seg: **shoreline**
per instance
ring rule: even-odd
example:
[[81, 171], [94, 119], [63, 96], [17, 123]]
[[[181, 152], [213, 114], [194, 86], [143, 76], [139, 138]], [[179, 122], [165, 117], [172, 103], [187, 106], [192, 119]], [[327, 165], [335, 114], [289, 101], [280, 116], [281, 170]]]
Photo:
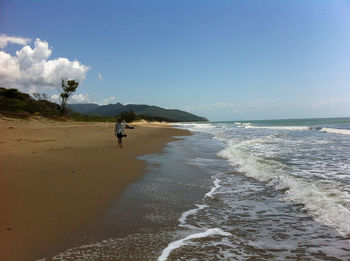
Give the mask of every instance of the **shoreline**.
[[[192, 233], [191, 228], [182, 226], [184, 213], [192, 213], [193, 209], [202, 204], [205, 196], [212, 187], [212, 174], [206, 172], [199, 166], [189, 163], [196, 159], [198, 154], [193, 152], [197, 150], [196, 144], [196, 134], [184, 136], [183, 139], [168, 143], [161, 153], [148, 154], [140, 157], [146, 162], [146, 171], [142, 177], [130, 185], [104, 212], [95, 224], [90, 224], [89, 229], [79, 231], [76, 236], [85, 240], [74, 247], [67, 248], [53, 256], [46, 256], [47, 260], [54, 260], [58, 259], [67, 260], [117, 260], [121, 261], [136, 260], [156, 260], [169, 243], [180, 239], [184, 236]], [[73, 236], [68, 240], [74, 243], [74, 234]]]
[[[127, 186], [138, 180], [145, 172], [146, 162], [137, 158], [142, 155], [161, 152], [168, 142], [175, 140], [174, 136], [191, 135], [188, 131], [180, 130], [164, 124], [138, 124], [134, 130], [126, 130], [128, 136], [124, 141], [124, 148], [119, 150], [114, 134], [114, 123], [49, 122], [45, 121], [0, 120], [1, 144], [0, 158], [1, 184], [0, 210], [2, 214], [0, 218], [1, 229], [0, 236], [0, 251], [2, 260], [36, 259], [46, 255], [49, 248], [56, 242], [77, 230], [87, 227], [96, 220], [102, 211], [113, 201], [120, 196]], [[61, 248], [70, 247], [63, 244]]]

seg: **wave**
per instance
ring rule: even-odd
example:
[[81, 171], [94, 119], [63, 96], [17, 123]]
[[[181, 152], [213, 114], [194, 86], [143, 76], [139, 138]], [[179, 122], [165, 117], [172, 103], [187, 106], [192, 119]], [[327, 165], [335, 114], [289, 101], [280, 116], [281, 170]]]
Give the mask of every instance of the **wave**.
[[315, 126], [255, 126], [248, 123], [240, 125], [237, 127], [242, 127], [248, 129], [262, 129], [281, 130], [292, 130], [299, 131], [314, 130], [329, 133], [335, 134], [350, 135], [350, 130], [348, 129], [340, 129], [323, 127]]
[[322, 132], [337, 134], [350, 135], [350, 130], [348, 129], [341, 129], [327, 128], [323, 128], [319, 130]]
[[341, 234], [345, 236], [350, 234], [350, 211], [348, 207], [350, 204], [350, 194], [339, 189], [341, 186], [335, 182], [328, 184], [300, 177], [296, 177], [289, 173], [291, 170], [284, 164], [272, 159], [265, 159], [259, 156], [252, 155], [250, 151], [244, 151], [242, 144], [231, 144], [226, 148], [217, 154], [226, 159], [241, 172], [247, 176], [251, 177], [263, 182], [269, 182], [274, 185], [277, 190], [281, 189], [285, 190], [285, 199], [301, 204], [303, 204], [305, 210], [317, 220], [322, 223], [335, 228]]
[[196, 239], [208, 237], [216, 235], [223, 236], [230, 236], [233, 234], [226, 232], [225, 233], [222, 229], [218, 228], [210, 228], [212, 229], [207, 229], [206, 231], [193, 234], [190, 235], [182, 239], [175, 241], [171, 243], [164, 249], [163, 250], [161, 256], [158, 257], [158, 261], [163, 261], [167, 260], [168, 257], [172, 251], [183, 246], [188, 244], [188, 240], [189, 241], [193, 239]]
[[285, 175], [281, 175], [278, 182], [276, 189], [286, 189], [286, 199], [294, 202], [304, 204], [303, 208], [318, 221], [329, 226], [336, 228], [339, 233], [345, 236], [350, 235], [350, 211], [344, 206], [349, 205], [350, 194], [346, 192], [338, 190], [336, 187], [328, 187], [317, 183], [311, 182], [301, 178], [297, 178]]
[[303, 126], [261, 126], [245, 125], [244, 128], [251, 129], [265, 129], [282, 130], [301, 130], [301, 131], [305, 130], [309, 130], [310, 128], [311, 127]]

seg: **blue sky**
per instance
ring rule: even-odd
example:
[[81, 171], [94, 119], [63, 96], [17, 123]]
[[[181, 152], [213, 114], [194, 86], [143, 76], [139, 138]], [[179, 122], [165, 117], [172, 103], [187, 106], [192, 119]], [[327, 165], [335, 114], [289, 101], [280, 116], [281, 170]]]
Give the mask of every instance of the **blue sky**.
[[[161, 107], [182, 109], [215, 120], [235, 120], [350, 116], [350, 1], [247, 1], [204, 1], [164, 1], [88, 1], [84, 0], [66, 1], [13, 1], [1, 0], [0, 5], [0, 33], [8, 37], [25, 38], [32, 49], [37, 38], [47, 43], [52, 54], [45, 56], [46, 61], [67, 58], [69, 62], [78, 61], [82, 68], [76, 75], [82, 79], [76, 101], [86, 101], [102, 103], [130, 103], [156, 105]], [[38, 91], [54, 95], [58, 91], [50, 85], [57, 80], [54, 76], [51, 82], [39, 83], [43, 77], [27, 75], [25, 79], [16, 79], [23, 89], [36, 84]], [[15, 59], [16, 53], [26, 44], [17, 44], [13, 41], [0, 50]], [[0, 83], [11, 85], [11, 77]], [[71, 72], [72, 66], [63, 72]], [[31, 73], [38, 73], [32, 68]]]

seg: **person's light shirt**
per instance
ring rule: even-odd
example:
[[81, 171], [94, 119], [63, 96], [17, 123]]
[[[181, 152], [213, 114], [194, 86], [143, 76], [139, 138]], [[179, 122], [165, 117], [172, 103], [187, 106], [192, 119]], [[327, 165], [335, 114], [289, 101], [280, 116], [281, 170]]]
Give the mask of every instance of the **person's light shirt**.
[[121, 122], [116, 122], [115, 129], [115, 134], [123, 134], [124, 136], [124, 130], [123, 123]]

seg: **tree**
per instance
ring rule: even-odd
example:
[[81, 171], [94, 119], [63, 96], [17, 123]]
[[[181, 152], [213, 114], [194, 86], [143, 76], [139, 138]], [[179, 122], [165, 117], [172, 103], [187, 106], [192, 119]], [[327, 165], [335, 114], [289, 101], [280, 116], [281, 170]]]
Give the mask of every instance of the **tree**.
[[131, 111], [125, 111], [121, 112], [121, 113], [120, 117], [124, 120], [129, 123], [135, 121], [136, 119], [136, 115], [133, 110], [129, 110]]
[[59, 97], [61, 105], [61, 109], [62, 113], [65, 113], [66, 111], [66, 105], [69, 98], [76, 90], [79, 85], [79, 82], [74, 80], [68, 80], [66, 81], [62, 79], [60, 93]]
[[41, 100], [41, 94], [38, 92], [36, 92], [32, 94], [35, 99], [37, 100]]
[[39, 100], [44, 100], [48, 101], [49, 99], [47, 94], [45, 93], [41, 93], [41, 94], [38, 92], [33, 93], [32, 95], [36, 100], [41, 101]]
[[49, 98], [47, 94], [46, 93], [42, 93], [42, 100], [50, 101], [49, 100]]

